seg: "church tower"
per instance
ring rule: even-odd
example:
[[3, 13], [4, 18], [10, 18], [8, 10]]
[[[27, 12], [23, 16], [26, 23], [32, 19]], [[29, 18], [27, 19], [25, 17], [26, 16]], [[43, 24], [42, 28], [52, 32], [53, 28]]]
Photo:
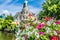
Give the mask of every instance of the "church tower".
[[29, 16], [36, 16], [31, 12], [29, 10], [28, 6], [28, 2], [29, 1], [25, 0], [23, 6], [23, 7], [21, 12], [17, 12], [15, 16], [15, 19], [19, 21], [24, 20], [29, 20]]
[[24, 8], [28, 6], [28, 2], [29, 1], [25, 0], [23, 7]]
[[23, 6], [22, 12], [24, 13], [28, 13], [29, 9], [28, 8], [28, 2], [29, 1], [25, 0]]
[[20, 19], [24, 20], [28, 20], [28, 17], [27, 16], [29, 12], [28, 6], [28, 2], [29, 1], [25, 0], [23, 6], [22, 13], [21, 11], [22, 18]]

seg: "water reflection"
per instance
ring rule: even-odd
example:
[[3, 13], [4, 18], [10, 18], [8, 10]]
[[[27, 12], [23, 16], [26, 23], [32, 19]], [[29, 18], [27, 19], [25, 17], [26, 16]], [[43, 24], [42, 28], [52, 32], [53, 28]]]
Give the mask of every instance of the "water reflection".
[[0, 32], [0, 40], [15, 40], [15, 38], [14, 33], [12, 33]]

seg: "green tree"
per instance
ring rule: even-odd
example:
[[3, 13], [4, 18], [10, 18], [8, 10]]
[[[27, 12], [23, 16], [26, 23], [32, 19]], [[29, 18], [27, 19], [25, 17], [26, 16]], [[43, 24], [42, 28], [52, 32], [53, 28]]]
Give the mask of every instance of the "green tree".
[[8, 19], [10, 20], [6, 20], [0, 19], [0, 30], [2, 30], [9, 29], [6, 31], [10, 30], [8, 31], [14, 31], [16, 27], [16, 24], [12, 24], [13, 20]]
[[3, 22], [3, 21], [0, 17], [0, 30], [4, 29], [3, 28], [2, 26]]
[[38, 18], [39, 20], [45, 17], [47, 15], [43, 12], [45, 11], [40, 11], [39, 15], [38, 13]]
[[[46, 2], [44, 2], [42, 6], [44, 6], [42, 8], [44, 9], [41, 11], [44, 11], [44, 14], [47, 16], [53, 17], [57, 19], [60, 19], [60, 0], [46, 0]], [[41, 14], [40, 12], [39, 14]], [[43, 14], [43, 16], [44, 16], [44, 15]]]
[[12, 15], [10, 15], [6, 17], [5, 20], [14, 20]]
[[10, 30], [11, 31], [15, 29], [16, 25], [11, 23], [14, 21], [10, 20], [4, 20], [3, 24], [3, 28], [6, 29]]

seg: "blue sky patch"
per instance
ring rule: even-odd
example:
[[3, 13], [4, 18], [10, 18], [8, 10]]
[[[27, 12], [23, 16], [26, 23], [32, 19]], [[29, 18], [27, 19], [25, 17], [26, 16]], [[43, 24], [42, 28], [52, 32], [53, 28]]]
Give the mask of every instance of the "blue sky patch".
[[[4, 10], [10, 11], [8, 12], [14, 15], [15, 15], [16, 12], [20, 12], [22, 10], [23, 6], [25, 0], [0, 0], [0, 14], [2, 14]], [[36, 14], [40, 13], [39, 12], [42, 8], [42, 3], [46, 0], [27, 0], [28, 2], [29, 10]]]

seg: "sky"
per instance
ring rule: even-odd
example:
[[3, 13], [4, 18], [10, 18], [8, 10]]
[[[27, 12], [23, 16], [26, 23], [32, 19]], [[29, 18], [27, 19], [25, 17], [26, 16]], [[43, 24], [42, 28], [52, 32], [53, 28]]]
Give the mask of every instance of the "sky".
[[[3, 14], [4, 12], [8, 13], [12, 13], [10, 14], [15, 15], [17, 11], [18, 12], [21, 12], [23, 7], [24, 1], [26, 0], [0, 0], [0, 14]], [[28, 0], [28, 6], [30, 11], [36, 14], [40, 13], [38, 12], [42, 10], [42, 5], [45, 0]]]

